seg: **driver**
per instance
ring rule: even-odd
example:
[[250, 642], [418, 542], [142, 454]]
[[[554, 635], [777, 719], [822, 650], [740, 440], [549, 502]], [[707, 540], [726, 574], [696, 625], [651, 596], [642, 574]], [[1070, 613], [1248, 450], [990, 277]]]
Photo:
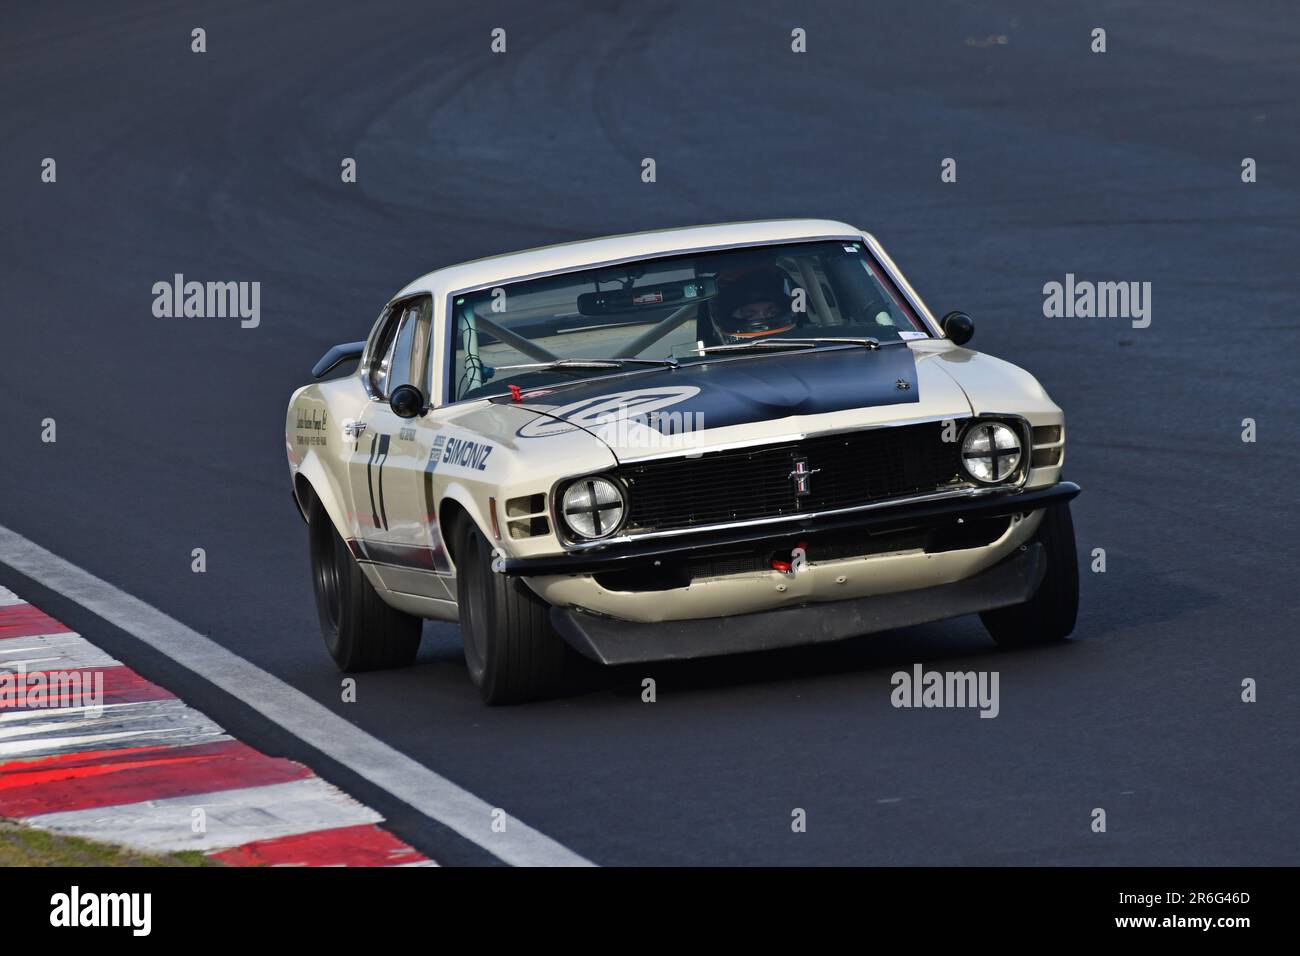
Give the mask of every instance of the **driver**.
[[747, 273], [721, 287], [715, 304], [713, 324], [723, 343], [745, 341], [789, 331], [796, 326], [790, 296], [786, 289], [786, 274], [776, 266], [765, 266]]

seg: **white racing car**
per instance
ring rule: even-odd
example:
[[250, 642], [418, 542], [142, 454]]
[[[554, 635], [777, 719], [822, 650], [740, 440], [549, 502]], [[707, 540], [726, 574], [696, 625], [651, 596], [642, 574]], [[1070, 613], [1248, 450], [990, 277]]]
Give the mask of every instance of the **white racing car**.
[[974, 328], [963, 312], [936, 321], [871, 234], [834, 221], [790, 220], [675, 229], [559, 245], [442, 268], [411, 283], [386, 304], [365, 341], [333, 347], [313, 370], [318, 380], [356, 360], [356, 372], [297, 389], [288, 406], [286, 441], [295, 499], [308, 524], [315, 594], [328, 651], [344, 671], [405, 666], [416, 657], [423, 618], [459, 622], [470, 676], [489, 703], [528, 699], [556, 690], [572, 653], [609, 665], [723, 654], [834, 640], [978, 611], [995, 641], [1012, 645], [1062, 640], [1074, 627], [1078, 593], [1076, 552], [1068, 503], [1080, 488], [1060, 480], [1065, 440], [1062, 412], [1026, 371], [964, 347]]

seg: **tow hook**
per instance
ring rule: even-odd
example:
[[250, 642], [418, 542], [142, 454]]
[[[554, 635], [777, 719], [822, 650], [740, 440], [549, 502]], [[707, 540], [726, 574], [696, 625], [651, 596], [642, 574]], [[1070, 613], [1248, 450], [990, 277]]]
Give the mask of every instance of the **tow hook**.
[[807, 565], [806, 555], [807, 549], [807, 542], [800, 542], [792, 549], [789, 561], [781, 560], [775, 557], [771, 561], [771, 566], [773, 570], [790, 575], [795, 574], [806, 569]]

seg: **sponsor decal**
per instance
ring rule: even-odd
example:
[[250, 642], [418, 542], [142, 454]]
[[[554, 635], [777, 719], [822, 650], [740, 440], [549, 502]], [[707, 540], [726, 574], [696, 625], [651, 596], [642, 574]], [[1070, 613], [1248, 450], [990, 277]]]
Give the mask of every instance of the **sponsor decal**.
[[439, 434], [434, 437], [430, 450], [428, 471], [432, 472], [436, 467], [441, 458], [445, 446], [446, 436], [442, 434]]
[[480, 471], [486, 470], [487, 462], [494, 448], [492, 444], [467, 439], [451, 438], [446, 441], [441, 461], [445, 465], [454, 465]]
[[324, 446], [328, 444], [326, 435], [327, 413], [324, 409], [315, 408], [308, 412], [302, 409], [296, 409], [294, 431], [307, 434], [295, 434], [295, 443], [299, 446]]

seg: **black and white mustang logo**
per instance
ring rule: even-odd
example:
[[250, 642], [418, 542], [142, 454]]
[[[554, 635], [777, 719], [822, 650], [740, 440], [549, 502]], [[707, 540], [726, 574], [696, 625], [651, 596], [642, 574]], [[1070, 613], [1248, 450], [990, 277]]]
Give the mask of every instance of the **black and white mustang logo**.
[[812, 475], [821, 472], [819, 468], [810, 468], [807, 458], [794, 458], [793, 463], [793, 469], [789, 474], [789, 478], [794, 482], [796, 496], [801, 497], [810, 494], [810, 480]]

